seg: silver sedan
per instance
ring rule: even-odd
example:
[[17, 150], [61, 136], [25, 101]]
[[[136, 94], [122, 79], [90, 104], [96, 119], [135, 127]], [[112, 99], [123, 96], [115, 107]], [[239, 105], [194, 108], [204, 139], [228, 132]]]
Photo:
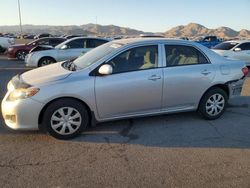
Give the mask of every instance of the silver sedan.
[[76, 58], [82, 54], [86, 53], [92, 49], [110, 41], [110, 39], [93, 37], [76, 37], [63, 42], [55, 47], [55, 48], [44, 50], [32, 52], [27, 55], [26, 54], [25, 60], [26, 66], [31, 67], [39, 67], [48, 65], [57, 62]]
[[205, 47], [193, 42], [181, 40], [171, 40], [159, 38], [139, 38], [113, 41], [100, 46], [73, 61], [66, 61], [39, 68], [14, 77], [8, 84], [8, 91], [2, 102], [2, 112], [7, 126], [13, 129], [22, 129], [29, 130], [44, 129], [51, 135], [60, 139], [67, 139], [75, 137], [88, 127], [98, 122], [143, 116], [192, 111], [196, 111], [204, 118], [210, 120], [217, 119], [224, 113], [228, 100], [232, 97], [240, 95], [244, 79], [248, 72], [244, 62], [229, 60], [222, 57]]

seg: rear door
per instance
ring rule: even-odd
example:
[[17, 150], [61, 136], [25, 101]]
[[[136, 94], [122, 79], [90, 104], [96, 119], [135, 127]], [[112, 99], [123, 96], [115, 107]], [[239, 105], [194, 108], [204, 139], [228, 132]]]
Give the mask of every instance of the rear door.
[[192, 109], [196, 106], [204, 92], [209, 88], [213, 79], [215, 75], [214, 67], [209, 61], [207, 57], [200, 51], [193, 46], [181, 45], [165, 45], [165, 55], [166, 68], [164, 68], [164, 76], [163, 99], [163, 109], [168, 110]]

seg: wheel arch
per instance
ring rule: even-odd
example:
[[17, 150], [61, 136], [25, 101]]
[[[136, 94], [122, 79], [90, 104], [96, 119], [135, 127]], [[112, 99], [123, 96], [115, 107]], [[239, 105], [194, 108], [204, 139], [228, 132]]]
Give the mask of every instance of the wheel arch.
[[38, 61], [38, 66], [40, 66], [40, 63], [42, 59], [49, 58], [53, 60], [55, 62], [57, 62], [55, 58], [51, 56], [42, 56], [44, 57], [40, 57], [40, 59]]
[[[44, 106], [40, 112], [38, 117], [38, 121], [39, 129], [42, 130], [43, 130], [42, 123], [44, 114], [49, 105], [58, 100], [67, 99], [72, 99], [79, 102], [87, 109], [88, 113], [89, 116], [91, 121], [95, 120], [95, 119], [94, 115], [95, 116], [93, 112], [87, 103], [80, 99], [75, 97], [58, 97], [60, 98], [56, 98], [50, 101]], [[90, 122], [90, 125], [92, 125], [92, 122]]]
[[209, 91], [214, 88], [219, 88], [226, 92], [228, 99], [230, 94], [229, 87], [227, 84], [217, 84], [215, 85], [214, 85], [207, 89], [202, 95], [199, 101], [198, 107], [199, 107], [202, 100], [205, 94]]

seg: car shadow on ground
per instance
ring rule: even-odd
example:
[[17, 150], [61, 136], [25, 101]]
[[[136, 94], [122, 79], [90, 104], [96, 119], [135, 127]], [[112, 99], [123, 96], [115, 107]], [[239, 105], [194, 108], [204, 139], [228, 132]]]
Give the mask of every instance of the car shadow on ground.
[[[105, 123], [101, 123], [94, 127], [90, 128], [75, 139], [67, 141], [66, 142], [96, 143], [111, 144], [133, 144], [154, 147], [191, 147], [214, 148], [250, 148], [250, 97], [241, 97], [230, 101], [229, 106], [225, 113], [220, 119], [212, 121], [203, 120], [202, 118], [195, 113], [186, 113], [166, 115], [157, 116], [116, 121]], [[49, 137], [48, 135], [35, 131], [27, 132], [11, 131], [0, 127], [0, 135], [2, 136], [11, 134], [15, 135], [19, 135], [19, 138], [37, 135], [38, 137]]]

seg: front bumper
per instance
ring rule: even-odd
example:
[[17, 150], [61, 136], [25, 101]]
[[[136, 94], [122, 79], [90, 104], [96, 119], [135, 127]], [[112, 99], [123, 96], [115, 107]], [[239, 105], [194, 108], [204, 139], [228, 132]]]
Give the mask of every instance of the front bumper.
[[38, 123], [39, 115], [41, 111], [44, 106], [45, 105], [32, 99], [31, 98], [13, 101], [8, 101], [7, 98], [9, 95], [9, 91], [4, 98], [1, 105], [2, 113], [4, 119], [7, 126], [15, 130], [38, 130]]
[[6, 54], [8, 58], [16, 58], [16, 54], [14, 53], [16, 53], [14, 49], [10, 49], [8, 48], [5, 53]]
[[25, 56], [25, 63], [26, 67], [37, 67], [38, 66], [36, 61], [35, 61], [33, 57], [32, 59], [32, 54], [29, 54]]

